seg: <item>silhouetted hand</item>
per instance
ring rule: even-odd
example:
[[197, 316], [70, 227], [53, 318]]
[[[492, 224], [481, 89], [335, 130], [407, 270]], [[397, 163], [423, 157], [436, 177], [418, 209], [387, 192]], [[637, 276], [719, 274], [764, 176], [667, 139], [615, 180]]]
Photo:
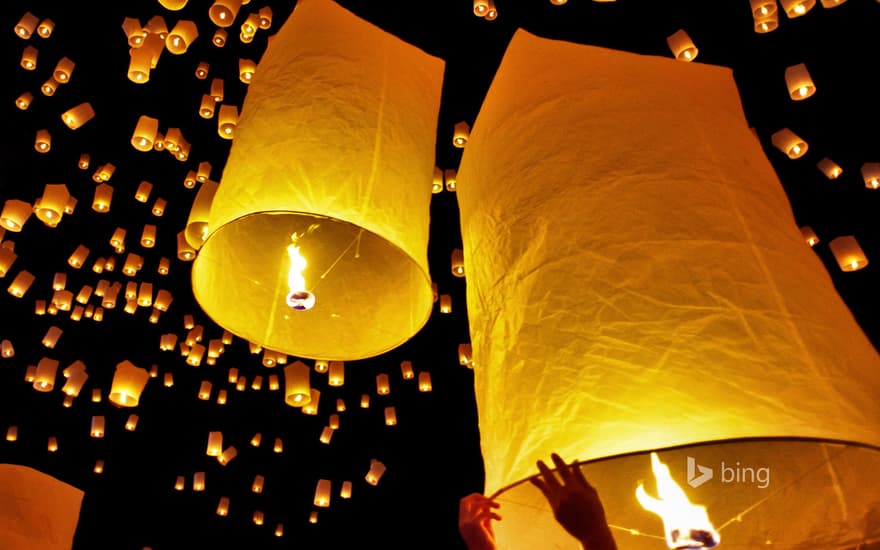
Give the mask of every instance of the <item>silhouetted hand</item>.
[[479, 493], [474, 493], [460, 499], [459, 518], [459, 531], [469, 550], [496, 550], [494, 532], [491, 522], [493, 520], [502, 520], [493, 510], [501, 505]]
[[616, 545], [606, 521], [604, 510], [596, 490], [586, 480], [575, 462], [568, 466], [559, 455], [553, 453], [551, 457], [556, 467], [560, 479], [540, 460], [536, 463], [541, 475], [529, 479], [533, 484], [539, 488], [547, 499], [554, 513], [556, 520], [572, 535], [579, 540], [586, 550], [616, 550]]

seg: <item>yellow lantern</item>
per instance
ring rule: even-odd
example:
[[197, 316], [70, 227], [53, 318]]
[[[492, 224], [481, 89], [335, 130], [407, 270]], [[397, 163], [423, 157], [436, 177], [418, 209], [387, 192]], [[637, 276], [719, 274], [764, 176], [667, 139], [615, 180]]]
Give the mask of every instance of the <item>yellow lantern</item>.
[[14, 251], [10, 248], [2, 247], [4, 248], [0, 248], [0, 279], [6, 276], [17, 257]]
[[[198, 398], [201, 400], [209, 400], [211, 395], [212, 388], [212, 384], [209, 380], [205, 380], [201, 382], [198, 394]], [[189, 357], [186, 361], [189, 362]]]
[[229, 511], [229, 497], [222, 496], [219, 501], [216, 511], [217, 515], [222, 516], [227, 516]]
[[388, 426], [393, 426], [397, 424], [397, 420], [395, 407], [389, 406], [390, 407], [385, 407], [384, 411], [385, 423]]
[[103, 438], [105, 429], [105, 416], [92, 416], [91, 423], [91, 437], [96, 438]]
[[151, 224], [145, 224], [142, 233], [140, 241], [141, 245], [145, 248], [153, 248], [155, 244], [156, 240], [156, 235], [157, 229], [155, 225]]
[[790, 18], [794, 18], [802, 16], [815, 6], [816, 0], [779, 0], [782, 8], [786, 15]]
[[[250, 85], [226, 170], [211, 209], [210, 232], [192, 268], [193, 290], [200, 304], [222, 327], [249, 340], [302, 358], [355, 359], [383, 353], [411, 337], [426, 322], [430, 308], [430, 281], [425, 258], [430, 192], [410, 185], [415, 178], [427, 182], [433, 169], [434, 144], [443, 64], [326, 0], [299, 3], [260, 61], [261, 78]], [[326, 89], [310, 89], [325, 78], [293, 79], [282, 75], [297, 74], [303, 60], [315, 55], [328, 61], [319, 65], [335, 85]], [[333, 119], [342, 116], [358, 123], [364, 133], [340, 135]], [[244, 280], [265, 282], [249, 287], [258, 291], [246, 300], [235, 300]], [[271, 148], [294, 147], [296, 154], [272, 155]], [[320, 277], [319, 296], [309, 291]], [[349, 334], [342, 345], [332, 334]], [[402, 131], [411, 137], [406, 140], [394, 139]], [[321, 304], [310, 309], [312, 297]], [[268, 111], [276, 112], [271, 118], [260, 114]], [[322, 146], [309, 150], [309, 142]], [[373, 147], [379, 138], [384, 147]], [[321, 182], [333, 181], [332, 189]]]
[[48, 96], [52, 96], [57, 90], [58, 82], [54, 78], [50, 78], [40, 86], [41, 91], [44, 95]]
[[261, 19], [258, 13], [250, 13], [242, 24], [240, 29], [241, 35], [246, 35], [252, 38], [259, 29], [260, 29]]
[[23, 201], [12, 199], [8, 199], [4, 204], [3, 210], [0, 214], [0, 222], [5, 230], [13, 232], [20, 232], [23, 226], [33, 211], [32, 205]]
[[68, 259], [68, 264], [75, 269], [79, 269], [84, 263], [87, 258], [89, 253], [89, 249], [83, 245], [78, 245], [77, 247]]
[[763, 34], [770, 32], [778, 28], [779, 21], [778, 18], [778, 12], [775, 11], [768, 15], [754, 18], [754, 30], [756, 33]]
[[194, 200], [185, 229], [184, 233], [187, 243], [195, 250], [200, 249], [209, 233], [208, 222], [212, 203], [219, 186], [217, 182], [210, 180], [206, 180], [201, 185]]
[[280, 523], [276, 525], [276, 528], [274, 532], [274, 535], [279, 538], [283, 536], [283, 524]]
[[252, 80], [256, 70], [257, 65], [253, 60], [247, 59], [239, 59], [239, 77], [240, 81], [246, 84], [250, 84]]
[[216, 0], [209, 9], [209, 17], [212, 22], [219, 27], [225, 28], [232, 25], [237, 15], [242, 4], [242, 0]]
[[796, 65], [790, 66], [785, 69], [785, 79], [791, 99], [798, 101], [812, 96], [817, 91], [804, 62]]
[[7, 429], [6, 437], [6, 441], [13, 442], [17, 440], [18, 432], [18, 428], [15, 424]]
[[49, 151], [51, 147], [51, 135], [47, 129], [41, 129], [36, 132], [35, 142], [34, 147], [37, 152], [41, 153], [45, 153]]
[[202, 118], [207, 119], [211, 119], [214, 115], [216, 102], [210, 95], [204, 94], [201, 100], [199, 110], [199, 114]]
[[70, 129], [75, 130], [79, 128], [84, 124], [94, 118], [95, 112], [90, 103], [84, 102], [68, 110], [61, 115], [62, 120]]
[[224, 80], [221, 78], [214, 78], [211, 83], [210, 90], [210, 94], [214, 99], [218, 103], [223, 101], [224, 97]]
[[320, 398], [320, 391], [315, 388], [311, 388], [309, 402], [302, 407], [303, 414], [312, 415], [317, 415]]
[[331, 484], [330, 480], [323, 479], [319, 479], [316, 487], [314, 499], [314, 505], [320, 507], [328, 507], [330, 503], [331, 488]]
[[92, 209], [99, 213], [105, 213], [109, 211], [111, 203], [113, 191], [113, 187], [106, 183], [102, 183], [96, 186], [92, 205]]
[[221, 453], [218, 457], [218, 461], [221, 465], [225, 466], [233, 459], [237, 456], [237, 450], [234, 446], [230, 446]]
[[371, 485], [377, 485], [386, 470], [386, 466], [381, 462], [375, 459], [371, 459], [370, 466], [369, 470], [365, 477], [366, 481]]
[[452, 302], [451, 295], [444, 294], [439, 296], [439, 309], [440, 313], [448, 314], [452, 312]]
[[53, 75], [54, 79], [61, 84], [68, 82], [75, 66], [74, 62], [65, 56], [60, 59], [56, 65]]
[[347, 499], [351, 498], [352, 490], [352, 483], [349, 481], [343, 481], [340, 491], [340, 498]]
[[195, 472], [193, 476], [193, 491], [200, 492], [205, 490], [205, 472]]
[[204, 62], [199, 62], [196, 69], [195, 74], [198, 79], [203, 80], [207, 78], [209, 70], [210, 65], [206, 62], [202, 61]]
[[390, 386], [389, 379], [387, 374], [382, 373], [376, 376], [376, 380], [377, 394], [382, 395], [386, 395], [390, 394]]
[[280, 438], [275, 438], [273, 448], [273, 452], [278, 453], [282, 453], [283, 451], [283, 440]]
[[817, 162], [817, 166], [823, 173], [827, 178], [832, 180], [836, 179], [841, 175], [843, 170], [838, 164], [826, 157]]
[[22, 110], [26, 110], [30, 105], [33, 99], [33, 95], [29, 92], [24, 92], [17, 98], [15, 103], [18, 108]]
[[212, 43], [217, 47], [221, 47], [225, 46], [227, 38], [227, 32], [221, 28], [216, 29], [212, 39]]
[[401, 362], [401, 367], [402, 375], [403, 379], [408, 380], [414, 378], [414, 372], [412, 366], [412, 362], [407, 360]]
[[454, 169], [445, 169], [444, 172], [444, 178], [446, 190], [450, 192], [454, 192], [456, 188], [457, 178], [457, 171]]
[[[84, 366], [69, 373], [69, 375], [65, 374], [67, 379], [61, 391], [67, 396], [73, 398], [78, 396], [89, 376], [86, 372]], [[73, 365], [64, 371], [66, 373]]]
[[8, 288], [8, 292], [14, 297], [19, 298], [23, 297], [32, 284], [35, 278], [33, 274], [25, 270], [21, 270], [13, 280]]
[[109, 400], [116, 405], [126, 407], [133, 407], [138, 405], [141, 394], [149, 378], [149, 371], [138, 367], [126, 360], [117, 364], [110, 391]]
[[264, 30], [271, 29], [273, 12], [270, 6], [266, 6], [257, 11], [260, 19], [259, 28]]
[[218, 115], [218, 135], [225, 139], [233, 139], [234, 135], [234, 131], [238, 123], [239, 117], [237, 107], [234, 105], [220, 105]]
[[14, 356], [14, 348], [12, 343], [9, 339], [4, 339], [0, 345], [0, 357], [5, 358], [10, 358]]
[[320, 436], [319, 441], [324, 444], [329, 444], [332, 438], [333, 433], [335, 430], [330, 426], [324, 427]]
[[284, 371], [285, 383], [285, 403], [292, 406], [301, 407], [309, 403], [311, 393], [309, 383], [310, 368], [301, 361], [296, 361], [285, 367]]
[[864, 163], [861, 169], [862, 176], [866, 187], [870, 189], [876, 189], [880, 188], [880, 163]]
[[757, 18], [769, 16], [777, 13], [777, 5], [776, 0], [750, 0], [750, 3], [753, 17]]
[[443, 171], [439, 167], [435, 167], [432, 180], [431, 187], [432, 194], [437, 194], [442, 192], [444, 187], [443, 184]]
[[369, 408], [370, 401], [370, 397], [369, 394], [362, 394], [360, 402], [360, 407], [364, 409]]
[[[695, 502], [703, 503], [712, 519], [724, 522], [724, 545], [742, 548], [815, 546], [818, 524], [832, 546], [855, 546], [870, 536], [864, 526], [851, 523], [874, 506], [863, 487], [880, 483], [880, 358], [838, 295], [819, 258], [806, 247], [778, 178], [745, 120], [731, 69], [537, 38], [522, 30], [516, 32], [488, 90], [460, 165], [458, 196], [468, 288], [468, 311], [487, 493], [501, 503], [505, 520], [494, 525], [498, 548], [566, 547], [571, 538], [558, 526], [544, 496], [526, 480], [553, 452], [577, 462], [598, 491], [620, 548], [644, 548], [657, 543], [658, 519], [641, 508], [633, 493], [638, 480], [650, 474], [648, 452], [660, 449], [669, 468]], [[752, 483], [722, 485], [725, 466], [769, 466], [776, 489], [764, 490]], [[527, 228], [541, 239], [498, 239]], [[791, 515], [791, 502], [811, 501], [809, 512]], [[559, 97], [567, 97], [564, 108], [539, 108]], [[603, 82], [588, 94], [578, 93], [587, 83]], [[700, 479], [710, 467], [718, 477]], [[513, 137], [529, 147], [510, 147]], [[662, 251], [657, 248], [656, 235], [664, 235]], [[746, 508], [760, 501], [760, 513]]]
[[166, 49], [171, 53], [177, 55], [185, 53], [189, 47], [198, 36], [198, 29], [195, 23], [189, 20], [179, 20], [167, 36], [165, 42]]
[[94, 466], [92, 471], [96, 474], [100, 474], [103, 473], [105, 461], [101, 459], [97, 459]]
[[839, 266], [842, 271], [855, 271], [863, 268], [868, 265], [868, 260], [854, 236], [842, 236], [831, 240], [829, 246]]
[[60, 221], [64, 213], [67, 204], [70, 198], [69, 192], [65, 184], [45, 184], [43, 195], [36, 201], [34, 207], [34, 213], [44, 224], [50, 227], [55, 227]]
[[451, 264], [451, 270], [452, 274], [456, 277], [464, 277], [465, 274], [464, 269], [464, 265], [463, 250], [457, 248], [452, 251]]
[[131, 141], [132, 146], [137, 150], [146, 152], [151, 151], [158, 132], [159, 120], [142, 114], [139, 118], [132, 136]]
[[418, 377], [419, 391], [422, 392], [432, 392], [432, 386], [430, 374], [427, 370], [419, 373]]
[[786, 127], [772, 134], [771, 140], [774, 146], [792, 159], [796, 159], [801, 157], [807, 152], [808, 146], [806, 142]]
[[328, 385], [333, 386], [342, 386], [344, 383], [344, 361], [330, 361], [328, 368]]
[[157, 198], [151, 210], [151, 211], [154, 216], [161, 217], [164, 213], [165, 208], [167, 204], [166, 200], [162, 198]]
[[484, 17], [489, 9], [489, 5], [488, 0], [473, 0], [473, 11], [476, 16], [480, 17]]
[[26, 46], [23, 51], [22, 56], [20, 62], [21, 67], [27, 70], [35, 70], [37, 66], [38, 51], [36, 47], [30, 46]]
[[679, 30], [667, 38], [667, 43], [674, 56], [677, 60], [689, 62], [694, 60], [698, 53], [698, 49], [689, 36], [684, 30]]
[[35, 390], [42, 392], [50, 392], [54, 387], [59, 361], [44, 357], [38, 363], [34, 375], [33, 386]]
[[253, 514], [252, 518], [255, 525], [259, 525], [257, 526], [263, 525], [264, 521], [264, 514], [261, 510], [256, 510]]
[[26, 12], [15, 26], [14, 30], [17, 36], [25, 40], [29, 39], [36, 28], [39, 21], [39, 18], [29, 12]]
[[146, 203], [152, 190], [153, 184], [145, 180], [141, 181], [136, 190], [135, 196], [135, 200], [142, 203]]
[[454, 147], [459, 148], [463, 148], [466, 146], [470, 132], [470, 127], [466, 121], [462, 121], [455, 124], [453, 131], [453, 138], [452, 142]]
[[58, 340], [63, 333], [63, 330], [55, 326], [51, 326], [47, 332], [44, 336], [42, 340], [42, 345], [50, 349], [53, 349], [57, 343]]
[[57, 437], [55, 436], [51, 436], [48, 438], [47, 449], [50, 452], [57, 452], [58, 448], [59, 448], [58, 443]]

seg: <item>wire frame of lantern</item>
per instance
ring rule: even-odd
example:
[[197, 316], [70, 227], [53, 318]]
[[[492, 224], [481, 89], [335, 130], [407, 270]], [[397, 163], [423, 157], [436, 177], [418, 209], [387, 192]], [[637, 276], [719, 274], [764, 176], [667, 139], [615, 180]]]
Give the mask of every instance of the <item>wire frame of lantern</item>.
[[[857, 546], [870, 531], [848, 520], [876, 507], [865, 493], [865, 475], [880, 484], [880, 357], [840, 298], [818, 255], [807, 247], [770, 161], [748, 126], [731, 69], [539, 38], [520, 29], [515, 33], [485, 97], [460, 164], [458, 198], [466, 270], [469, 326], [475, 362], [474, 383], [486, 477], [485, 493], [501, 503], [504, 520], [495, 524], [496, 544], [509, 549], [567, 547], [570, 536], [559, 528], [540, 489], [525, 481], [536, 473], [534, 464], [555, 452], [578, 464], [598, 490], [619, 548], [646, 548], [665, 535], [657, 517], [641, 507], [633, 492], [639, 480], [652, 475], [648, 453], [656, 449], [687, 497], [704, 505], [711, 519], [725, 522], [723, 543], [729, 546], [811, 546], [824, 536], [828, 546]], [[687, 467], [718, 465], [764, 465], [779, 475], [776, 497], [752, 484], [687, 484]], [[791, 515], [791, 503], [809, 499], [812, 513]], [[528, 226], [540, 239], [501, 239]], [[564, 95], [565, 107], [542, 108]], [[665, 235], [662, 251], [656, 245], [656, 235]], [[662, 191], [651, 182], [665, 181]]]
[[837, 262], [841, 270], [846, 272], [855, 271], [862, 269], [868, 265], [868, 260], [855, 237], [853, 236], [841, 236], [829, 241], [829, 247]]
[[[427, 226], [430, 203], [429, 180], [433, 166], [443, 62], [420, 51], [327, 0], [312, 0], [297, 5], [260, 60], [260, 77], [251, 84], [235, 131], [235, 139], [210, 213], [209, 234], [192, 267], [193, 291], [201, 306], [220, 326], [250, 341], [302, 358], [355, 359], [378, 355], [405, 342], [427, 321], [430, 311], [430, 282], [426, 260]], [[291, 79], [313, 55], [327, 62], [320, 65], [334, 83], [331, 89], [322, 87], [325, 78]], [[243, 280], [264, 280], [247, 300], [229, 299], [243, 291]], [[339, 134], [338, 117], [357, 122], [364, 132]], [[298, 153], [276, 156], [269, 151], [285, 144]], [[331, 335], [343, 332], [350, 335], [342, 345]], [[222, 105], [218, 114], [221, 136], [224, 108], [233, 106]], [[342, 34], [353, 39], [342, 41], [332, 38]], [[421, 179], [426, 187], [410, 185]], [[267, 108], [277, 114], [266, 118]]]
[[784, 74], [787, 87], [790, 96], [792, 100], [798, 101], [806, 99], [814, 95], [816, 91], [816, 87], [804, 63], [800, 63], [786, 68]]

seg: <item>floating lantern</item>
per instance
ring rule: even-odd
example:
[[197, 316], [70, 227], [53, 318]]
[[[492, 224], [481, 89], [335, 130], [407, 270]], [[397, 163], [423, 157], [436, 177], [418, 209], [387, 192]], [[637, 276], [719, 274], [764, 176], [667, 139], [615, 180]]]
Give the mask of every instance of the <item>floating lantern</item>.
[[42, 345], [50, 349], [54, 349], [55, 345], [56, 345], [58, 340], [63, 333], [63, 330], [55, 326], [51, 326], [47, 332], [44, 336], [42, 340]]
[[7, 199], [0, 215], [0, 222], [5, 230], [13, 232], [20, 232], [23, 226], [33, 211], [32, 205], [26, 202], [14, 199]]
[[807, 143], [798, 136], [788, 129], [784, 128], [771, 135], [771, 140], [774, 146], [792, 159], [797, 159], [804, 155], [807, 151], [808, 147]]
[[53, 79], [55, 78], [50, 78], [42, 84], [40, 89], [42, 93], [46, 96], [52, 96], [57, 90], [58, 82]]
[[50, 392], [54, 387], [59, 361], [43, 357], [38, 363], [34, 374], [33, 386], [35, 390], [42, 392]]
[[407, 360], [401, 362], [401, 370], [403, 379], [408, 380], [414, 378], [414, 372], [412, 366], [412, 362]]
[[35, 70], [37, 66], [38, 51], [36, 47], [30, 46], [26, 46], [23, 51], [22, 56], [20, 62], [21, 67], [27, 70]]
[[152, 214], [155, 216], [160, 217], [164, 214], [164, 210], [167, 204], [166, 200], [162, 198], [157, 198], [151, 210]]
[[317, 415], [319, 402], [320, 398], [320, 391], [315, 388], [311, 388], [310, 393], [310, 397], [309, 402], [302, 407], [302, 413], [309, 415]]
[[58, 443], [57, 437], [53, 436], [49, 436], [47, 444], [47, 448], [48, 452], [57, 452], [58, 448], [59, 448]]
[[216, 0], [209, 9], [209, 17], [212, 22], [219, 27], [225, 28], [232, 25], [237, 15], [242, 4], [242, 0]]
[[196, 25], [193, 21], [185, 20], [180, 20], [169, 33], [166, 38], [165, 43], [167, 50], [171, 53], [177, 55], [185, 53], [194, 40], [198, 37], [198, 29]]
[[30, 105], [33, 99], [33, 95], [29, 92], [24, 92], [17, 98], [15, 103], [18, 108], [22, 110], [26, 110]]
[[434, 170], [432, 182], [431, 187], [432, 194], [437, 194], [443, 191], [443, 172], [439, 167], [435, 167]]
[[876, 189], [880, 188], [880, 163], [864, 163], [861, 169], [862, 176], [866, 187], [870, 189]]
[[679, 30], [667, 38], [667, 43], [674, 56], [677, 60], [689, 62], [694, 60], [698, 53], [698, 49], [688, 35], [684, 30]]
[[227, 37], [227, 32], [221, 28], [217, 28], [212, 38], [212, 43], [217, 47], [224, 47], [226, 43]]
[[193, 491], [199, 492], [205, 490], [205, 472], [195, 472], [193, 476]]
[[95, 116], [95, 112], [90, 103], [85, 102], [63, 113], [61, 116], [62, 121], [72, 130], [76, 130]]
[[444, 294], [439, 296], [439, 311], [444, 314], [448, 314], [452, 312], [452, 300], [451, 295]]
[[476, 16], [480, 17], [484, 17], [489, 8], [488, 0], [474, 0], [473, 5], [473, 11]]
[[105, 426], [105, 416], [92, 416], [91, 423], [91, 437], [96, 438], [103, 438], [104, 434]]
[[389, 406], [384, 409], [385, 424], [388, 426], [393, 426], [397, 424], [397, 420], [395, 407]]
[[8, 288], [8, 293], [17, 298], [23, 297], [33, 283], [35, 276], [26, 270], [21, 270], [16, 276]]
[[209, 232], [208, 222], [212, 203], [215, 195], [219, 186], [218, 183], [211, 180], [206, 180], [201, 185], [194, 200], [187, 222], [185, 229], [185, 237], [187, 242], [193, 249], [198, 250], [203, 244]]
[[283, 442], [281, 438], [275, 438], [275, 439], [273, 447], [273, 452], [278, 453], [284, 452], [283, 451]]
[[134, 148], [140, 151], [151, 151], [158, 132], [159, 120], [143, 115], [139, 118], [130, 142]]
[[196, 77], [201, 80], [206, 79], [208, 75], [210, 65], [206, 62], [199, 62], [196, 69], [195, 74]]
[[67, 83], [69, 81], [75, 66], [74, 62], [65, 56], [60, 59], [56, 65], [53, 74], [54, 79], [61, 84]]
[[829, 241], [829, 246], [842, 271], [855, 271], [863, 268], [868, 265], [868, 260], [854, 236], [841, 236]]
[[10, 358], [14, 356], [14, 347], [11, 341], [5, 338], [0, 345], [0, 357], [5, 358]]
[[233, 105], [221, 105], [218, 114], [218, 135], [225, 139], [233, 139], [235, 129], [238, 123], [239, 118], [237, 106]]
[[225, 466], [226, 465], [237, 456], [237, 450], [234, 446], [230, 446], [221, 453], [218, 457], [218, 461], [221, 465]]
[[457, 171], [454, 169], [444, 169], [444, 175], [445, 187], [448, 192], [454, 192], [456, 188], [457, 178]]
[[9, 271], [17, 256], [11, 248], [0, 248], [0, 278], [5, 277]]
[[802, 16], [815, 6], [816, 0], [779, 0], [782, 8], [786, 15], [790, 18], [794, 18]]
[[328, 385], [333, 386], [342, 386], [344, 383], [344, 361], [330, 361], [328, 368]]
[[389, 378], [387, 374], [382, 373], [376, 376], [376, 382], [377, 394], [382, 395], [388, 395], [390, 392], [390, 387]]
[[817, 163], [817, 167], [824, 173], [827, 178], [833, 180], [838, 178], [842, 173], [842, 168], [827, 157], [822, 159]]
[[323, 428], [323, 429], [319, 439], [321, 443], [325, 444], [329, 444], [331, 440], [334, 430], [331, 426], [327, 426]]
[[128, 431], [134, 431], [136, 428], [140, 417], [136, 414], [131, 414], [128, 418], [125, 425], [125, 429]]
[[314, 505], [320, 507], [328, 507], [330, 503], [331, 488], [331, 484], [330, 480], [323, 479], [319, 479], [316, 487], [314, 499]]
[[29, 39], [36, 28], [39, 21], [39, 18], [29, 12], [25, 12], [25, 13], [14, 28], [16, 35], [25, 40]]
[[273, 12], [270, 6], [265, 6], [258, 11], [258, 15], [260, 20], [259, 24], [259, 28], [264, 30], [271, 29]]
[[101, 459], [97, 459], [94, 466], [92, 471], [96, 474], [100, 474], [103, 473], [105, 461]]
[[340, 498], [347, 499], [351, 498], [352, 490], [352, 483], [349, 481], [343, 481], [340, 491]]
[[453, 137], [452, 144], [457, 148], [463, 148], [466, 146], [470, 133], [470, 127], [466, 121], [462, 121], [455, 124], [453, 131]]
[[92, 209], [99, 213], [105, 213], [109, 211], [111, 203], [113, 191], [113, 187], [105, 183], [101, 183], [96, 187], [92, 204]]
[[[68, 264], [75, 269], [79, 269], [84, 263], [87, 258], [89, 253], [89, 249], [83, 245], [78, 245], [77, 247], [68, 259]], [[112, 271], [112, 268], [109, 270]]]
[[149, 373], [144, 369], [138, 367], [129, 361], [125, 360], [117, 364], [110, 391], [109, 400], [116, 405], [124, 407], [133, 407], [138, 405], [141, 394], [149, 378]]
[[254, 76], [256, 69], [257, 65], [253, 60], [247, 59], [239, 59], [239, 77], [240, 81], [246, 84], [250, 84]]
[[216, 511], [217, 515], [222, 516], [227, 516], [229, 511], [229, 498], [224, 496], [220, 498]]
[[40, 153], [44, 153], [48, 152], [51, 148], [51, 135], [47, 129], [41, 129], [36, 132], [35, 142], [34, 147], [36, 151]]
[[[818, 255], [805, 246], [786, 195], [768, 158], [746, 122], [732, 70], [726, 67], [692, 63], [541, 38], [519, 29], [513, 36], [483, 102], [459, 167], [457, 192], [468, 290], [467, 303], [482, 451], [485, 463], [485, 493], [501, 504], [505, 521], [493, 524], [499, 549], [569, 547], [571, 538], [557, 523], [542, 491], [526, 480], [537, 473], [534, 464], [555, 452], [576, 463], [598, 492], [619, 548], [648, 548], [663, 533], [659, 518], [641, 507], [632, 490], [651, 475], [649, 453], [657, 450], [675, 479], [690, 480], [685, 493], [723, 523], [723, 547], [810, 547], [825, 537], [827, 546], [853, 547], [868, 539], [871, 528], [851, 522], [876, 507], [863, 488], [880, 484], [880, 357], [839, 296]], [[769, 467], [774, 477], [770, 490], [754, 483], [722, 483], [722, 461], [726, 467]], [[540, 232], [541, 239], [498, 238], [525, 230]], [[792, 515], [792, 502], [811, 502], [809, 509]], [[713, 480], [705, 479], [702, 468], [715, 470]]]
[[360, 407], [365, 409], [370, 407], [369, 406], [370, 402], [370, 398], [369, 394], [362, 394], [360, 402]]
[[432, 386], [430, 374], [427, 370], [419, 373], [418, 378], [419, 392], [432, 392]]
[[297, 361], [285, 367], [284, 371], [285, 383], [285, 403], [291, 406], [300, 407], [309, 403], [311, 393], [309, 383], [310, 368], [301, 361]]
[[750, 0], [752, 14], [754, 18], [765, 17], [777, 13], [777, 5], [776, 0]]
[[369, 470], [365, 477], [366, 481], [371, 485], [377, 485], [383, 474], [385, 473], [386, 469], [385, 465], [381, 462], [375, 459], [371, 459], [370, 466]]
[[200, 388], [198, 394], [198, 398], [201, 400], [209, 400], [211, 395], [212, 388], [212, 384], [209, 380], [205, 380], [201, 382]]
[[[299, 4], [260, 59], [261, 77], [251, 84], [235, 132], [236, 138], [211, 210], [210, 232], [192, 268], [194, 292], [200, 304], [220, 326], [244, 338], [298, 357], [353, 359], [377, 355], [409, 339], [427, 320], [430, 308], [430, 281], [425, 257], [430, 193], [410, 184], [417, 179], [427, 182], [432, 170], [443, 63], [363, 21], [332, 2], [318, 0]], [[279, 274], [292, 275], [289, 245], [294, 244], [305, 288], [276, 290]], [[305, 68], [302, 62], [315, 56], [328, 62], [319, 64], [326, 78], [289, 78]], [[339, 135], [336, 120], [342, 115], [366, 130], [360, 134]], [[244, 280], [261, 281], [247, 300], [236, 300]], [[267, 143], [297, 151], [289, 155], [271, 155]], [[309, 287], [319, 279], [323, 298], [309, 294]], [[220, 134], [224, 136], [223, 117], [225, 104], [218, 113]], [[342, 41], [329, 38], [340, 33], [357, 39]], [[349, 334], [342, 345], [332, 334]], [[392, 138], [402, 132], [410, 136], [406, 141]], [[358, 280], [358, 292], [351, 292], [351, 280]], [[322, 177], [308, 175], [319, 165]], [[366, 184], [381, 177], [381, 187]], [[374, 145], [379, 138], [385, 146], [378, 151]], [[320, 183], [333, 180], [332, 190]], [[333, 80], [332, 89], [319, 84]], [[323, 304], [309, 308], [314, 298]], [[267, 109], [277, 114], [266, 118]]]
[[804, 62], [796, 65], [790, 66], [785, 69], [785, 79], [791, 99], [798, 101], [811, 97], [815, 93], [816, 89]]

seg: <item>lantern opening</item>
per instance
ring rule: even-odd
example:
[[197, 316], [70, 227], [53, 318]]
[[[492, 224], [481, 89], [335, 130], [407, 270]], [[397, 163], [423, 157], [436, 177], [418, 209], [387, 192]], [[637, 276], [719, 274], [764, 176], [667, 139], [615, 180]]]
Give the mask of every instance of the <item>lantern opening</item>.
[[641, 482], [636, 490], [636, 497], [643, 508], [660, 516], [663, 521], [667, 544], [670, 549], [678, 550], [716, 547], [720, 542], [720, 536], [709, 519], [705, 506], [692, 504], [683, 490], [671, 476], [668, 466], [660, 461], [656, 452], [651, 452], [652, 471], [656, 481], [658, 498], [648, 495]]

